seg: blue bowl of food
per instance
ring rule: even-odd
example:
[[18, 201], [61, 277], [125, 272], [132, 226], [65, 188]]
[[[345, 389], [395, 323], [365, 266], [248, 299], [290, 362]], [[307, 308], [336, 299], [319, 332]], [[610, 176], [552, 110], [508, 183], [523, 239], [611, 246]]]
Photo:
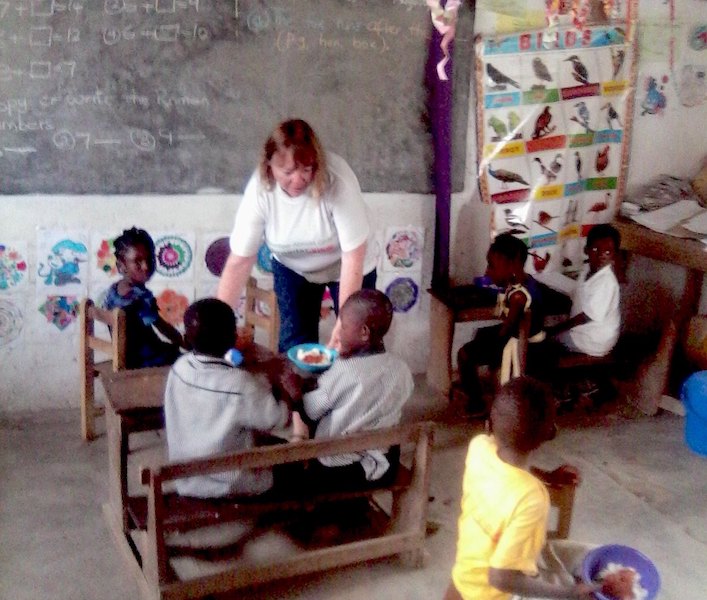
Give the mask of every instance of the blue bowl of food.
[[654, 600], [660, 588], [660, 578], [657, 568], [651, 560], [636, 549], [622, 545], [613, 544], [601, 546], [594, 549], [585, 556], [582, 566], [582, 578], [587, 583], [611, 583], [610, 587], [614, 592], [611, 596], [605, 588], [600, 592], [594, 594], [598, 600]]
[[331, 366], [338, 355], [337, 351], [317, 343], [305, 343], [291, 347], [287, 352], [288, 358], [299, 368], [305, 371], [316, 373], [323, 372]]

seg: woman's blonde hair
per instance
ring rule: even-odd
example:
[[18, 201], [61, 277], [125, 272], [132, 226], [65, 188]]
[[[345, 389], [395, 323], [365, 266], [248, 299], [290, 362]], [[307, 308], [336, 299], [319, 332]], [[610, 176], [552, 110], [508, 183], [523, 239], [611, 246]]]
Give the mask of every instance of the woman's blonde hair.
[[316, 198], [320, 198], [325, 192], [329, 184], [329, 178], [325, 154], [314, 131], [308, 123], [300, 119], [292, 119], [280, 123], [273, 131], [264, 144], [259, 165], [259, 171], [261, 179], [269, 190], [273, 189], [275, 182], [270, 165], [271, 160], [274, 154], [283, 150], [292, 150], [295, 164], [313, 168], [312, 190], [311, 195]]

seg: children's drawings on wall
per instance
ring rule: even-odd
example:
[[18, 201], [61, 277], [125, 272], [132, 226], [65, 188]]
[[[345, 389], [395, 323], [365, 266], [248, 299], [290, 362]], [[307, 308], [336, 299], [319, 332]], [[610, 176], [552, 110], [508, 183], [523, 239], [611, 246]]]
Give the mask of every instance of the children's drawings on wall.
[[547, 43], [547, 30], [497, 36], [483, 36], [478, 39], [476, 76], [478, 85], [477, 130], [479, 154], [479, 183], [483, 200], [493, 204], [492, 234], [508, 232], [525, 240], [531, 252], [526, 266], [531, 273], [538, 273], [558, 270], [570, 274], [580, 268], [573, 256], [567, 257], [562, 247], [572, 238], [583, 238], [594, 224], [611, 221], [624, 190], [634, 92], [635, 41], [631, 36], [635, 28], [619, 21], [606, 25], [590, 25], [591, 19], [578, 28], [565, 26], [553, 27], [551, 43]]
[[682, 66], [678, 79], [678, 95], [682, 105], [688, 107], [696, 106], [704, 103], [707, 99], [707, 64], [699, 65], [689, 64]]
[[383, 260], [383, 271], [421, 271], [424, 246], [424, 229], [419, 227], [390, 227], [386, 230], [385, 249]]
[[183, 234], [167, 233], [154, 235], [155, 249], [155, 264], [156, 268], [154, 277], [155, 281], [162, 280], [173, 280], [177, 279], [186, 280], [193, 278], [194, 268], [194, 254], [195, 238], [194, 234]]
[[86, 232], [74, 232], [54, 230], [39, 229], [37, 236], [37, 288], [45, 291], [51, 291], [59, 295], [81, 295], [85, 293], [87, 287], [89, 263], [88, 248], [88, 237]]
[[96, 282], [109, 283], [114, 281], [119, 277], [114, 251], [114, 242], [119, 234], [113, 232], [107, 233], [91, 232], [90, 272], [90, 278], [92, 282]]
[[655, 76], [653, 75], [648, 75], [644, 78], [642, 91], [640, 95], [641, 116], [648, 115], [660, 115], [664, 113], [667, 103], [665, 88], [669, 81], [668, 75]]
[[24, 325], [24, 317], [21, 310], [14, 301], [8, 298], [2, 298], [0, 301], [0, 348], [8, 345], [19, 337]]
[[4, 243], [0, 242], [0, 292], [16, 291], [27, 286], [28, 278], [27, 247], [26, 242], [12, 242]]
[[65, 330], [70, 325], [77, 320], [79, 309], [79, 300], [77, 296], [49, 295], [41, 299], [38, 307], [39, 311], [44, 317], [45, 322], [54, 326], [61, 331]]
[[229, 238], [224, 235], [220, 235], [212, 239], [204, 239], [205, 250], [204, 257], [204, 263], [206, 267], [206, 272], [216, 278], [220, 277], [230, 253]]
[[408, 313], [419, 304], [419, 283], [412, 278], [403, 276], [404, 277], [395, 277], [387, 283], [383, 282], [385, 294], [389, 297], [393, 306], [393, 310], [398, 313]]
[[149, 286], [156, 298], [159, 314], [164, 320], [173, 326], [178, 329], [183, 330], [183, 325], [184, 313], [194, 298], [194, 288], [184, 285], [170, 285], [165, 287], [153, 286]]

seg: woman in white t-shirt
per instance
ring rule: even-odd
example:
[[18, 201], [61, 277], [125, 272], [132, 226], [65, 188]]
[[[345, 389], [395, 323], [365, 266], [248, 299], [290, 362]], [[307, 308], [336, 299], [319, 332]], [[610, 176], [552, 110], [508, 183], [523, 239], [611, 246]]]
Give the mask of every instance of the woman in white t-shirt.
[[[219, 281], [218, 297], [234, 307], [256, 262], [259, 246], [265, 241], [273, 255], [274, 288], [277, 296], [280, 315], [279, 350], [283, 352], [299, 343], [319, 341], [319, 314], [325, 286], [330, 288], [336, 312], [350, 294], [362, 287], [375, 288], [376, 257], [370, 240], [373, 234], [357, 178], [346, 162], [337, 155], [323, 151], [313, 130], [306, 122], [296, 119], [279, 124], [264, 144], [259, 166], [246, 186], [230, 239], [231, 252]], [[338, 346], [338, 320], [328, 345]]]

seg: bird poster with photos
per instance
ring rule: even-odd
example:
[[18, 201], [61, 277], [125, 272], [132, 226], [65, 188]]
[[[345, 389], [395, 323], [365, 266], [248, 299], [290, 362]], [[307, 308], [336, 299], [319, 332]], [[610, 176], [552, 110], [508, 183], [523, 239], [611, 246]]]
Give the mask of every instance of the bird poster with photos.
[[610, 221], [616, 214], [624, 189], [632, 117], [635, 75], [635, 44], [627, 32], [633, 30], [614, 23], [610, 26], [588, 26], [580, 30], [572, 27], [478, 38], [476, 43], [478, 104], [477, 109], [477, 130], [479, 155], [479, 183], [483, 202], [493, 203], [492, 234], [510, 232], [525, 240], [529, 248], [528, 271], [535, 274], [557, 271], [573, 277], [583, 265], [584, 238], [592, 225]]

